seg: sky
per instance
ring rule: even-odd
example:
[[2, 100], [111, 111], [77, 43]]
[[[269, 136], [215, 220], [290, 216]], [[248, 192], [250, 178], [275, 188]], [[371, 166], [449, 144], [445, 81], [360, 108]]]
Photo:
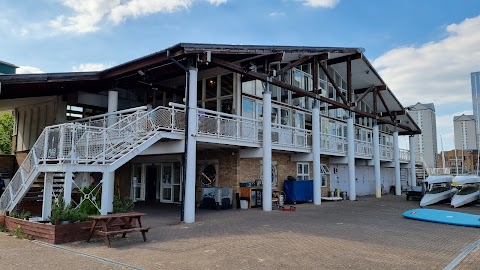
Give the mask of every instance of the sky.
[[[421, 103], [434, 103], [436, 109], [438, 142], [439, 148], [446, 150], [453, 149], [453, 115], [472, 114], [470, 72], [480, 71], [480, 0], [407, 0], [397, 1], [375, 0], [362, 1], [358, 0], [81, 0], [26, 0], [20, 1], [0, 0], [0, 60], [19, 66], [18, 73], [89, 71], [100, 70], [156, 52], [181, 42], [257, 45], [283, 45], [339, 47], [360, 47], [365, 49], [365, 54], [400, 101], [405, 106]], [[408, 148], [406, 139], [400, 141], [400, 147]]]

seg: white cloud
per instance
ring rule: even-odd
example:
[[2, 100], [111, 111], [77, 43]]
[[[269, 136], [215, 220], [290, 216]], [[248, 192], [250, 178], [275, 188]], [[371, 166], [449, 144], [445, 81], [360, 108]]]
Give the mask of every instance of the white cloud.
[[[129, 18], [134, 18], [159, 13], [171, 13], [189, 9], [191, 5], [200, 0], [84, 0], [80, 1], [74, 0], [62, 0], [62, 4], [73, 11], [73, 15], [61, 15], [50, 21], [49, 24], [52, 28], [65, 32], [85, 33], [98, 31], [103, 23], [109, 23], [118, 24]], [[226, 3], [228, 0], [202, 0], [216, 6]]]
[[40, 69], [36, 67], [26, 66], [18, 66], [20, 67], [16, 69], [16, 73], [19, 74], [29, 74], [46, 73]]
[[100, 63], [84, 63], [77, 66], [72, 67], [72, 71], [77, 72], [96, 71], [101, 71], [106, 69], [112, 66], [112, 65]]
[[287, 14], [284, 12], [272, 12], [268, 14], [270, 15], [269, 16], [273, 17], [284, 16]]
[[218, 6], [219, 5], [227, 3], [227, 0], [207, 0], [210, 4]]
[[333, 8], [341, 1], [339, 0], [303, 0], [303, 4], [307, 6], [318, 8]]
[[382, 77], [404, 105], [410, 105], [418, 102], [427, 103], [434, 102], [436, 105], [471, 100], [470, 77], [471, 72], [480, 70], [480, 22], [480, 17], [469, 18], [458, 24], [452, 24], [446, 27], [446, 37], [438, 41], [430, 42], [417, 46], [408, 46], [391, 50], [374, 60], [373, 64], [379, 71]]

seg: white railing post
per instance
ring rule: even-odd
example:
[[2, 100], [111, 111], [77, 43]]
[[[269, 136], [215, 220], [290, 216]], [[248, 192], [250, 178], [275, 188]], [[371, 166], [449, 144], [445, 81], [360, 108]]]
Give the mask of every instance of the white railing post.
[[382, 193], [381, 186], [381, 174], [380, 159], [380, 155], [379, 134], [379, 128], [378, 124], [376, 120], [374, 120], [375, 122], [373, 126], [373, 153], [374, 163], [375, 185], [375, 192], [376, 198], [381, 198]]
[[186, 166], [185, 192], [184, 205], [184, 223], [195, 223], [195, 199], [196, 159], [196, 152], [197, 148], [196, 144], [197, 124], [197, 83], [198, 69], [194, 68], [188, 68], [188, 86], [187, 91], [188, 99], [187, 104], [188, 106], [185, 113], [188, 114], [185, 132], [186, 136], [185, 158], [186, 162], [185, 166]]
[[417, 186], [416, 172], [415, 165], [415, 150], [414, 152], [415, 139], [414, 135], [410, 135], [409, 138], [410, 159], [410, 168], [411, 182], [411, 186]]
[[70, 153], [71, 159], [71, 163], [73, 164], [77, 163], [76, 160], [75, 147], [75, 143], [76, 131], [77, 125], [73, 125], [73, 128], [71, 134], [71, 155]]
[[347, 144], [348, 152], [347, 150], [348, 158], [349, 183], [349, 200], [353, 201], [356, 200], [356, 193], [355, 158], [355, 140], [354, 138], [355, 134], [354, 121], [355, 117], [353, 112], [350, 112], [350, 116], [347, 120], [347, 140], [348, 138]]
[[59, 163], [64, 163], [63, 150], [65, 135], [64, 137], [65, 129], [65, 125], [61, 125], [59, 128], [59, 143], [58, 141], [59, 148], [58, 146], [59, 150], [57, 155], [57, 159], [59, 160]]
[[51, 129], [47, 128], [45, 130], [44, 144], [43, 159], [44, 164], [47, 159], [48, 145], [49, 130]]
[[107, 130], [105, 130], [102, 132], [103, 140], [103, 164], [107, 163], [106, 162], [106, 148]]
[[[321, 186], [322, 188], [321, 179], [321, 171], [320, 166], [321, 168], [320, 137], [320, 114], [319, 110], [318, 101], [314, 100], [315, 104], [312, 113], [312, 142], [313, 164], [313, 200], [315, 205], [321, 205]], [[305, 137], [305, 141], [307, 140]]]
[[174, 130], [175, 128], [175, 110], [173, 106], [172, 107], [170, 110], [171, 110], [171, 129]]
[[262, 168], [263, 174], [263, 193], [262, 198], [264, 211], [272, 211], [272, 145], [272, 124], [271, 115], [272, 111], [271, 94], [269, 87], [270, 82], [270, 78], [271, 77], [267, 78], [265, 90], [263, 94], [263, 138], [262, 142], [263, 150]]
[[42, 220], [47, 221], [51, 214], [52, 205], [53, 189], [53, 173], [51, 172], [46, 172], [44, 178], [43, 202], [42, 205]]
[[393, 134], [393, 145], [394, 143], [393, 152], [393, 160], [395, 168], [395, 194], [397, 195], [401, 195], [401, 185], [400, 172], [400, 168], [399, 153], [400, 155], [398, 136], [398, 131], [394, 131]]

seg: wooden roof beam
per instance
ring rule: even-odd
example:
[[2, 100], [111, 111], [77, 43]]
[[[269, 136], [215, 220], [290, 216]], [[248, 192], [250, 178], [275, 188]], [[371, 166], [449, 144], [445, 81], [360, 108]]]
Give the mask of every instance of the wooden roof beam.
[[[304, 90], [300, 88], [281, 81], [271, 77], [270, 82], [271, 84], [288, 90], [303, 96], [307, 96], [327, 103], [347, 110], [351, 110], [350, 106], [340, 102], [335, 101], [326, 97], [321, 96], [317, 95], [312, 92]], [[212, 62], [223, 68], [243, 75], [251, 78], [261, 80], [266, 82], [269, 76], [263, 73], [252, 71], [245, 71], [242, 66], [237, 65], [217, 58], [212, 58]], [[374, 114], [368, 113], [354, 108], [353, 111], [357, 114], [376, 119], [378, 116]], [[397, 125], [394, 121], [383, 120], [379, 119], [378, 121], [385, 124], [396, 125], [406, 130], [412, 131], [409, 127], [401, 125]]]
[[346, 98], [341, 91], [334, 81], [334, 80], [330, 74], [329, 73], [326, 67], [320, 62], [319, 61], [319, 65], [327, 77], [329, 81], [333, 86], [336, 91], [337, 95], [341, 98], [345, 105], [349, 105], [349, 104]]
[[378, 92], [378, 96], [380, 99], [384, 107], [393, 123], [395, 123], [395, 118], [394, 116], [389, 109], [383, 97], [380, 92]]
[[372, 86], [368, 88], [367, 91], [366, 91], [359, 97], [355, 100], [355, 102], [356, 104], [365, 98], [366, 96], [367, 95], [374, 90], [375, 90], [375, 86]]
[[356, 54], [352, 54], [339, 57], [326, 60], [327, 64], [327, 65], [331, 65], [338, 64], [343, 62], [347, 62], [349, 60], [354, 60], [362, 58], [362, 53], [354, 53]]
[[[369, 91], [369, 89], [373, 86], [369, 86], [371, 87], [356, 89], [355, 88], [354, 93], [358, 95], [361, 94], [362, 94], [367, 91]], [[374, 86], [377, 91], [382, 91], [387, 90], [387, 86], [385, 85], [380, 85], [378, 86]]]

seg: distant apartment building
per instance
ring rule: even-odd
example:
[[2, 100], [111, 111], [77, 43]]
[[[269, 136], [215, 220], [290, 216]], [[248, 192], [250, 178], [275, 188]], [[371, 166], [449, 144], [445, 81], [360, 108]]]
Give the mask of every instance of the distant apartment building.
[[[472, 95], [473, 111], [473, 115], [474, 115], [476, 119], [480, 119], [480, 71], [476, 71], [478, 72], [472, 72], [471, 75], [471, 81]], [[480, 121], [477, 121], [477, 131], [480, 131]]]
[[477, 131], [475, 117], [474, 115], [467, 115], [463, 114], [460, 116], [454, 116], [454, 131], [455, 145], [455, 149], [460, 150], [473, 150], [477, 149]]
[[15, 74], [18, 67], [12, 64], [2, 61], [0, 61], [0, 75], [5, 74]]
[[420, 128], [422, 130], [422, 134], [415, 135], [415, 152], [422, 153], [426, 166], [432, 168], [437, 167], [437, 144], [436, 123], [436, 119], [435, 108], [433, 103], [424, 104], [418, 103], [409, 107], [410, 109], [409, 113], [413, 119]]
[[444, 167], [443, 161], [445, 161], [445, 168], [449, 168], [452, 174], [457, 174], [476, 173], [477, 169], [478, 161], [478, 150], [460, 150], [456, 149], [458, 150], [453, 150], [441, 152], [438, 156], [438, 167]]

